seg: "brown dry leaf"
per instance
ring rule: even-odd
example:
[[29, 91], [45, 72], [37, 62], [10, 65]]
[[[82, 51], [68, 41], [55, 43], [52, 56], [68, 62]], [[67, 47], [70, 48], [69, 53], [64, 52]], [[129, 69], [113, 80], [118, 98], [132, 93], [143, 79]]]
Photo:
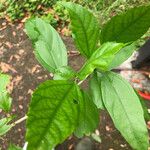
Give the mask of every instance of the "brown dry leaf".
[[150, 129], [150, 121], [148, 121], [147, 124], [147, 128]]
[[[0, 35], [1, 40], [3, 37], [4, 39], [4, 35]], [[0, 30], [1, 32], [1, 28]]]
[[69, 145], [69, 148], [67, 149], [72, 150], [74, 145], [73, 144]]
[[40, 66], [39, 65], [35, 65], [31, 70], [31, 73], [34, 73]]
[[13, 77], [12, 83], [13, 81], [14, 85], [18, 85], [21, 80], [22, 80], [22, 76], [17, 75], [14, 79]]
[[9, 47], [7, 48], [12, 48], [13, 46], [10, 42], [6, 42], [5, 45]]
[[64, 27], [61, 31], [62, 34], [66, 36], [68, 36], [72, 33], [71, 32], [67, 27]]
[[23, 28], [23, 24], [21, 23], [19, 23], [17, 27], [17, 31], [18, 30]]
[[39, 76], [39, 77], [36, 78], [40, 80], [44, 77]]
[[0, 30], [1, 31], [5, 29], [6, 29], [7, 26], [3, 26], [5, 27], [1, 27]]
[[23, 96], [19, 96], [18, 100], [20, 101], [24, 99], [24, 97]]
[[2, 71], [2, 72], [7, 73], [7, 72], [12, 71], [13, 73], [17, 73], [17, 71], [10, 65], [3, 62], [0, 62], [0, 67]]
[[32, 94], [33, 92], [33, 90], [29, 89], [28, 92], [28, 94]]
[[15, 60], [18, 61], [20, 60], [20, 56], [16, 54], [17, 55], [13, 55], [9, 58], [8, 62], [9, 64], [12, 60], [13, 62], [13, 59], [17, 59]]
[[16, 54], [15, 56], [14, 54], [14, 59], [15, 57], [17, 61], [19, 61], [20, 57], [20, 56]]
[[10, 82], [7, 86], [7, 90], [10, 94], [13, 90], [14, 85], [13, 82]]
[[33, 74], [34, 73], [36, 72], [37, 74], [39, 71], [38, 67], [39, 68], [41, 67], [38, 65], [33, 66], [35, 67], [29, 68], [27, 69], [29, 73]]
[[19, 105], [19, 109], [23, 110], [21, 109], [23, 109], [23, 105]]
[[22, 49], [19, 50], [19, 55], [22, 55], [25, 51]]
[[5, 15], [5, 18], [10, 25], [12, 21], [11, 22], [11, 18], [7, 15]]
[[8, 61], [9, 64], [13, 59], [13, 55], [11, 56], [10, 57]]
[[29, 20], [30, 16], [28, 15], [24, 17], [21, 21], [21, 23], [25, 23], [28, 18]]
[[14, 31], [12, 32], [13, 36], [16, 36], [16, 32]]
[[6, 24], [8, 23], [4, 22], [3, 21], [2, 26], [6, 26]]
[[0, 50], [0, 55], [2, 56], [4, 52]]
[[53, 16], [55, 13], [54, 9], [48, 8], [50, 9], [45, 10], [45, 12], [46, 14], [51, 13]]

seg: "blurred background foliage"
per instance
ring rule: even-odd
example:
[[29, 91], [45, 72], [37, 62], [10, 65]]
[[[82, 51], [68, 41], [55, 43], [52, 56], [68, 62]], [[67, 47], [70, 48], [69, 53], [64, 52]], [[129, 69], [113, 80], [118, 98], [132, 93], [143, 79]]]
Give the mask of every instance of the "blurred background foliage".
[[[53, 24], [56, 25], [58, 21], [58, 19], [64, 21], [68, 21], [68, 18], [67, 13], [61, 6], [57, 5], [57, 2], [61, 0], [0, 0], [0, 10], [1, 16], [7, 16], [12, 20], [14, 21], [19, 20], [25, 17], [30, 15], [33, 16], [41, 16], [48, 20]], [[150, 2], [149, 0], [69, 0], [72, 2], [78, 3], [86, 7], [95, 13], [100, 18], [101, 22], [103, 22], [113, 15], [117, 13], [119, 13], [131, 7], [137, 6], [142, 4], [146, 4]], [[62, 0], [65, 1], [69, 1], [67, 0]]]
[[[67, 11], [59, 5], [56, 3], [60, 1], [69, 1], [67, 0], [0, 0], [0, 16], [6, 18], [10, 21], [19, 21], [23, 19], [25, 19], [31, 16], [39, 16], [41, 17], [53, 25], [58, 31], [62, 31], [63, 29], [63, 34], [67, 35], [71, 35], [68, 29], [69, 19]], [[95, 14], [98, 18], [101, 25], [107, 21], [113, 16], [127, 10], [127, 9], [144, 4], [150, 4], [150, 0], [71, 0], [70, 1], [70, 2], [74, 2], [80, 4], [85, 7], [87, 8]], [[150, 35], [149, 31], [144, 37], [144, 38]]]

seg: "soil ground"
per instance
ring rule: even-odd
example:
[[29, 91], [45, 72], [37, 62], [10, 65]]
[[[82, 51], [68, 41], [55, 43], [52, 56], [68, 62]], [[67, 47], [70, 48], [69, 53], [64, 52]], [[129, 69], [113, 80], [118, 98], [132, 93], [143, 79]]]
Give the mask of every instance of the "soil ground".
[[[8, 24], [5, 19], [0, 19], [0, 68], [3, 72], [8, 74], [12, 77], [11, 79], [11, 83], [8, 88], [11, 92], [11, 95], [13, 99], [13, 103], [12, 110], [11, 114], [16, 114], [16, 120], [24, 116], [28, 109], [28, 105], [33, 91], [39, 84], [47, 79], [51, 79], [51, 74], [42, 68], [35, 58], [33, 52], [31, 41], [27, 37], [23, 30], [24, 28], [23, 24], [15, 23], [17, 24]], [[104, 111], [100, 113], [100, 125], [98, 129], [101, 137], [102, 143], [93, 142], [93, 150], [131, 150], [130, 146], [126, 142], [115, 128], [108, 114]], [[9, 143], [13, 143], [23, 147], [25, 140], [25, 121], [14, 128], [2, 139], [0, 139], [0, 144], [3, 150], [7, 150]], [[71, 150], [75, 149], [75, 146], [80, 140], [73, 137], [68, 139], [67, 141], [57, 147], [58, 150]], [[74, 69], [78, 70], [82, 65], [84, 60], [79, 56], [69, 56], [69, 63]], [[70, 37], [63, 37], [64, 42], [67, 46], [68, 50], [73, 51], [75, 50], [74, 44]], [[3, 112], [1, 112], [0, 115], [3, 116]]]

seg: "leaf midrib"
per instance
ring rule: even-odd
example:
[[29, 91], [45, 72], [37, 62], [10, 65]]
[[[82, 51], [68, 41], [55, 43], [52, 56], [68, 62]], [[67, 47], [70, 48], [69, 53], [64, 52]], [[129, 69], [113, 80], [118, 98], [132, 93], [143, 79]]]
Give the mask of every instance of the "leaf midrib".
[[[113, 84], [110, 84], [111, 86], [114, 90], [114, 91], [118, 97], [119, 98], [119, 102], [120, 102], [123, 109], [124, 109], [125, 115], [127, 118], [129, 122], [129, 125], [131, 126], [129, 126], [136, 140], [140, 143], [141, 143], [141, 142], [137, 136], [136, 135], [133, 129], [132, 123], [131, 122], [128, 116], [128, 113], [127, 113], [125, 108], [116, 90], [114, 86], [113, 85]], [[109, 77], [106, 79], [108, 79], [110, 83], [112, 83], [112, 82], [110, 78], [111, 77], [106, 76]]]
[[[41, 33], [37, 27], [35, 27], [35, 32], [36, 30], [39, 34], [39, 36], [36, 41], [35, 43], [34, 41], [35, 44], [40, 41], [43, 41], [46, 45], [45, 44], [46, 49], [50, 50], [47, 52], [50, 54], [56, 68], [58, 67], [56, 66], [60, 66], [56, 63], [58, 62], [54, 59], [53, 51], [54, 50], [50, 49], [49, 43], [48, 43], [46, 39], [45, 41], [45, 36]], [[52, 41], [55, 41], [54, 40], [54, 35], [53, 37], [55, 30], [52, 30]], [[49, 31], [51, 27], [49, 24]], [[52, 69], [54, 67], [51, 67], [48, 63], [48, 67], [49, 65]], [[43, 59], [42, 60], [47, 64]], [[37, 52], [38, 54], [38, 50], [36, 50]], [[55, 42], [51, 43], [53, 44]], [[39, 38], [42, 37], [41, 39]]]
[[[123, 34], [127, 28], [128, 29], [132, 27], [130, 26], [133, 26], [133, 24], [137, 24], [138, 21], [139, 23], [139, 18], [140, 18], [140, 21], [142, 17], [145, 16], [146, 12], [147, 13], [148, 10], [149, 12], [148, 8], [147, 10], [143, 12], [140, 16], [141, 17], [139, 17], [137, 18], [128, 25], [122, 32], [121, 32], [117, 34], [119, 35]], [[116, 37], [117, 41], [120, 37], [118, 36], [117, 35], [117, 39]]]
[[[39, 63], [42, 63], [46, 65], [46, 68], [47, 70], [52, 71], [52, 70], [55, 70], [56, 69], [46, 62], [44, 59], [42, 59], [42, 58], [37, 50], [35, 50], [35, 56], [40, 58], [40, 60], [38, 60], [39, 61]], [[52, 70], [49, 69], [49, 66]], [[40, 62], [40, 61], [42, 61]], [[37, 56], [36, 55], [37, 55]], [[38, 58], [37, 59], [38, 59]]]
[[[81, 48], [81, 46], [80, 47], [83, 52], [88, 57], [90, 56], [89, 43], [88, 43], [88, 36], [87, 36], [86, 29], [85, 30], [84, 24], [81, 19], [80, 16], [78, 17], [81, 27], [83, 28], [83, 32], [85, 34], [86, 46], [87, 47], [87, 50], [89, 53], [88, 55], [85, 50], [83, 50], [83, 48]], [[71, 10], [69, 7], [67, 7], [72, 13], [76, 14], [78, 16], [78, 14], [75, 11]], [[79, 44], [78, 39], [77, 42], [78, 42], [78, 45], [81, 45]], [[77, 39], [77, 38], [76, 38]]]
[[[55, 117], [52, 118], [51, 120], [50, 118], [47, 124], [47, 127], [45, 127], [45, 130], [44, 130], [42, 135], [40, 136], [41, 138], [36, 142], [36, 146], [37, 148], [41, 145], [42, 139], [47, 133], [47, 128], [49, 133], [49, 129], [51, 125], [51, 124], [55, 118]], [[54, 111], [51, 115], [51, 116], [56, 116], [56, 115], [64, 101], [66, 100], [66, 96], [67, 97], [69, 92], [74, 88], [74, 84], [72, 84], [72, 86], [65, 92], [68, 94], [64, 94], [64, 98], [63, 96], [62, 101], [60, 101], [60, 102], [57, 106], [55, 110], [57, 111]]]
[[[127, 25], [129, 26], [127, 26], [122, 30], [118, 33], [117, 33], [114, 35], [115, 39], [115, 40], [119, 40], [121, 35], [125, 32], [126, 32], [127, 29], [131, 28], [131, 26], [132, 26], [138, 22], [139, 20], [139, 18], [141, 19], [146, 13], [146, 12], [150, 10], [148, 8], [147, 10], [143, 12], [140, 16], [141, 17], [139, 17], [134, 20], [135, 21], [129, 22], [131, 23]], [[123, 16], [125, 15], [121, 15], [117, 17]], [[105, 40], [106, 39], [104, 39], [103, 44]], [[114, 21], [115, 20], [111, 21], [114, 22]], [[121, 29], [122, 29], [122, 28], [121, 27]]]

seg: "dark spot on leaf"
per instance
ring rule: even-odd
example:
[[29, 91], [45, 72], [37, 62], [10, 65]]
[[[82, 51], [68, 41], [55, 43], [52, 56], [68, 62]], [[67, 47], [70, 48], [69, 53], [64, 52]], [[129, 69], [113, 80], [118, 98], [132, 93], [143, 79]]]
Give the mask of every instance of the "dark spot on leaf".
[[78, 104], [78, 101], [74, 99], [73, 98], [73, 103], [76, 104]]

